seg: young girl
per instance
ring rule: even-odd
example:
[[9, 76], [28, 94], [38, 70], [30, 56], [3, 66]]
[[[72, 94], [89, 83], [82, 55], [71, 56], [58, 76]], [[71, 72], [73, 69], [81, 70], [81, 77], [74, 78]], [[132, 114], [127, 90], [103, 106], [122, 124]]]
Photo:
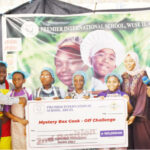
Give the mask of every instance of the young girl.
[[105, 83], [107, 84], [108, 90], [105, 91], [98, 94], [98, 98], [99, 97], [102, 99], [106, 98], [104, 97], [119, 96], [117, 97], [121, 96], [127, 99], [128, 101], [127, 103], [128, 107], [128, 111], [129, 115], [131, 113], [133, 108], [132, 107], [131, 103], [130, 105], [129, 97], [126, 93], [121, 91], [120, 89], [120, 85], [121, 85], [123, 81], [121, 76], [119, 74], [113, 73], [111, 73], [105, 76]]
[[[14, 104], [10, 107], [11, 106], [5, 106], [5, 110], [4, 108], [5, 113], [11, 120], [11, 127], [12, 145], [12, 149], [26, 149], [26, 140], [25, 131], [25, 127], [29, 121], [25, 120], [25, 110], [24, 105], [20, 104]], [[30, 100], [32, 99], [32, 95], [31, 95], [27, 92], [26, 88], [23, 87], [24, 82], [25, 84], [25, 79], [27, 78], [27, 74], [21, 71], [16, 71], [11, 74], [10, 78], [12, 78], [12, 81], [14, 85], [14, 89], [10, 92], [10, 97], [26, 97], [26, 99]]]
[[[131, 104], [130, 103], [129, 97], [126, 93], [121, 91], [120, 89], [120, 85], [121, 85], [123, 81], [122, 77], [118, 74], [114, 73], [111, 73], [106, 76], [105, 77], [105, 82], [108, 88], [109, 89], [105, 91], [98, 94], [98, 95], [101, 99], [105, 99], [105, 97], [121, 97], [119, 96], [126, 98], [127, 100], [128, 114], [132, 114], [131, 113], [133, 109]], [[126, 147], [123, 147], [119, 148], [108, 148], [107, 150], [115, 149], [119, 150], [123, 150], [127, 149]], [[97, 150], [101, 150], [103, 149], [99, 149]]]
[[46, 99], [50, 99], [50, 97], [54, 99], [60, 99], [65, 97], [65, 92], [61, 89], [53, 85], [55, 81], [55, 77], [54, 72], [51, 68], [46, 67], [42, 69], [40, 77], [40, 80], [42, 84], [42, 87], [41, 87], [37, 89], [36, 90], [33, 95], [34, 95], [34, 99], [37, 100]]
[[72, 80], [74, 87], [74, 91], [70, 92], [68, 92], [67, 96], [64, 98], [69, 99], [78, 99], [82, 98], [87, 99], [92, 98], [92, 96], [89, 91], [88, 93], [85, 89], [84, 91], [84, 86], [86, 83], [86, 74], [82, 71], [77, 71], [77, 72], [73, 74], [73, 82]]

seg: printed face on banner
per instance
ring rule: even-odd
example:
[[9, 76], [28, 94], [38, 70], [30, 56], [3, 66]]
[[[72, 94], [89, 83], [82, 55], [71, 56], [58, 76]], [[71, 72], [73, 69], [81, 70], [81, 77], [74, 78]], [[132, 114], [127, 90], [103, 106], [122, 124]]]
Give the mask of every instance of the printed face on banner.
[[[150, 58], [149, 48], [150, 42], [147, 37], [150, 35], [150, 22], [146, 19], [150, 17], [148, 10], [147, 12], [140, 12], [112, 13], [101, 13], [64, 16], [33, 15], [9, 15], [4, 17], [3, 25], [2, 26], [4, 30], [2, 38], [4, 38], [3, 57], [8, 63], [8, 73], [12, 73], [12, 66], [17, 70], [22, 70], [30, 74], [25, 86], [26, 86], [32, 89], [40, 88], [41, 84], [40, 76], [42, 68], [47, 67], [51, 68], [55, 73], [55, 86], [59, 86], [59, 87], [70, 91], [74, 89], [72, 82], [73, 81], [72, 77], [75, 72], [80, 70], [85, 72], [87, 76], [87, 81], [84, 87], [90, 91], [98, 91], [107, 89], [107, 85], [104, 82], [104, 78], [108, 73], [115, 72], [122, 74], [128, 66], [129, 69], [134, 68], [131, 64], [126, 65], [124, 59], [126, 53], [132, 51], [136, 52], [138, 54], [141, 66], [150, 66], [149, 58]], [[32, 28], [30, 29], [31, 24]]]
[[76, 50], [78, 49], [71, 49], [63, 48], [65, 49], [58, 50], [55, 56], [55, 62], [56, 70], [56, 74], [60, 81], [67, 86], [68, 86], [68, 89], [71, 89], [73, 87], [72, 82], [73, 79], [72, 78], [73, 74], [77, 71], [81, 70], [85, 71], [87, 70], [87, 66], [83, 64], [83, 60], [82, 62], [80, 54], [80, 49]]
[[93, 69], [93, 71], [97, 79], [98, 78], [105, 77], [107, 74], [112, 72], [116, 67], [116, 57], [115, 52], [111, 49], [106, 49], [108, 48], [100, 50], [92, 57], [91, 62]]

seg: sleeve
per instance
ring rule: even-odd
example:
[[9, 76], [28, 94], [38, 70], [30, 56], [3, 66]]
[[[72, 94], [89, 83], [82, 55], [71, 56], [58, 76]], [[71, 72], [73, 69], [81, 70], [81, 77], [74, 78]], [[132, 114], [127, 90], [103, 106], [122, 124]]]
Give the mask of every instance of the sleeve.
[[6, 105], [10, 105], [14, 104], [19, 103], [19, 98], [10, 97], [7, 93], [7, 95], [2, 95], [4, 94], [0, 93], [0, 104]]
[[11, 108], [11, 106], [9, 105], [4, 105], [4, 112], [9, 112]]
[[28, 98], [28, 100], [33, 100], [33, 95], [31, 93]]
[[[136, 99], [136, 104], [132, 115], [135, 116], [139, 116], [140, 117], [144, 116], [146, 104], [146, 91], [147, 87], [146, 86], [142, 81], [142, 79], [143, 75], [142, 75], [139, 80], [137, 85], [136, 96], [135, 96], [137, 100]], [[143, 74], [146, 75], [146, 72]]]
[[100, 92], [98, 95], [98, 97], [102, 96], [106, 97], [106, 92]]

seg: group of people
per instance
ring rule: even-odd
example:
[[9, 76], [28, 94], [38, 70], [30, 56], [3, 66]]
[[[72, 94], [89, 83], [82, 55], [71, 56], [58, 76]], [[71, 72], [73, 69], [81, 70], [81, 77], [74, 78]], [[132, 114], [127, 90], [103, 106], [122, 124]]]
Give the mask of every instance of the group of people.
[[[93, 98], [92, 92], [85, 89], [84, 86], [86, 85], [87, 77], [85, 71], [77, 70], [72, 76], [72, 86], [70, 91], [66, 92], [62, 89], [58, 87], [54, 86], [55, 82], [55, 76], [54, 71], [50, 68], [46, 67], [41, 70], [40, 79], [42, 87], [37, 88], [31, 95], [28, 91], [23, 85], [28, 77], [28, 74], [22, 71], [18, 70], [10, 74], [9, 79], [12, 79], [12, 84], [8, 82], [6, 78], [7, 74], [7, 65], [4, 61], [0, 61], [0, 104], [2, 104], [0, 108], [0, 122], [1, 130], [0, 149], [26, 149], [26, 138], [25, 127], [28, 123], [28, 120], [25, 119], [25, 108], [26, 100], [46, 100], [54, 99], [52, 100], [63, 99], [78, 99], [82, 98], [87, 99]], [[147, 75], [144, 69], [140, 68], [137, 54], [134, 52], [128, 52], [124, 60], [124, 65], [127, 71], [121, 75], [113, 72], [109, 73], [105, 76], [104, 80], [106, 84], [105, 90], [98, 93], [96, 97], [99, 97], [99, 100], [105, 100], [105, 97], [114, 96], [119, 96], [123, 97], [127, 99], [128, 113], [128, 117], [127, 119], [129, 127], [129, 149], [150, 149], [150, 102], [149, 98], [150, 94], [150, 90], [147, 85], [143, 83], [142, 78], [143, 76]], [[94, 58], [91, 62], [95, 60]]]

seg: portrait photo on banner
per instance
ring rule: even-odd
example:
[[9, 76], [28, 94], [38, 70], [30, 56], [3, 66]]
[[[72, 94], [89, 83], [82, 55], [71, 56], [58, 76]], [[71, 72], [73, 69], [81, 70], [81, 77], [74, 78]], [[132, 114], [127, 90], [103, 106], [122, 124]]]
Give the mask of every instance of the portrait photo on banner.
[[106, 75], [112, 72], [121, 73], [125, 70], [123, 62], [126, 53], [130, 52], [136, 52], [139, 57], [139, 62], [142, 67], [150, 67], [150, 62], [148, 58], [150, 57], [150, 41], [148, 38], [150, 34], [150, 22], [146, 19], [150, 17], [149, 11], [144, 12], [142, 11], [133, 12], [99, 13], [92, 14], [92, 13], [76, 15], [61, 16], [49, 15], [5, 15], [3, 18], [2, 28], [3, 32], [3, 58], [8, 64], [8, 73], [10, 73], [14, 70], [18, 69], [29, 73], [31, 75], [25, 85], [34, 90], [35, 89], [40, 86], [40, 73], [43, 67], [49, 67], [53, 69], [56, 77], [55, 84], [67, 91], [73, 91], [72, 76], [77, 71], [84, 71], [87, 76], [87, 82], [85, 86], [86, 89], [93, 92], [99, 92], [107, 89], [106, 83], [103, 81]]

